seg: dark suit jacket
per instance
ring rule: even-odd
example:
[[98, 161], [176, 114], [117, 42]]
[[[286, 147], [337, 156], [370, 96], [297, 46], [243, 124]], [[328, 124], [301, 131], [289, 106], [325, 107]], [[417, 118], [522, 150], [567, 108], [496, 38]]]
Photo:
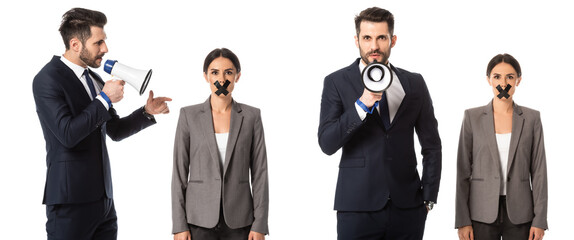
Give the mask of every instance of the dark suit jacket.
[[[401, 208], [420, 206], [424, 200], [437, 201], [441, 171], [441, 143], [430, 95], [421, 75], [392, 67], [392, 69], [397, 75], [406, 94], [388, 131], [385, 130], [380, 117], [370, 114], [362, 122], [355, 107], [355, 101], [364, 93], [357, 59], [354, 63], [329, 75], [325, 78], [321, 104], [320, 122], [318, 134], [320, 146], [323, 152], [330, 155], [342, 148], [342, 152], [335, 198], [335, 210], [344, 211], [375, 211], [383, 208], [390, 197], [395, 205]], [[422, 148], [423, 175], [421, 180], [416, 168], [417, 164], [413, 135], [415, 130]]]
[[172, 186], [172, 207], [173, 233], [189, 230], [188, 223], [206, 228], [214, 228], [218, 223], [221, 209], [226, 224], [234, 229], [251, 225], [251, 230], [259, 233], [268, 234], [268, 209], [269, 205], [268, 186], [267, 161], [263, 127], [259, 109], [233, 101], [232, 105], [230, 125], [224, 165], [220, 163], [211, 110], [210, 97], [204, 103], [181, 108], [175, 139]]
[[466, 110], [460, 134], [457, 163], [456, 217], [455, 227], [467, 226], [472, 224], [471, 220], [487, 223], [491, 223], [495, 221], [499, 213], [499, 199], [502, 181], [506, 182], [507, 189], [506, 193], [507, 213], [511, 223], [518, 224], [532, 222], [532, 226], [544, 229], [548, 229], [547, 216], [548, 195], [546, 159], [545, 154], [543, 131], [539, 112], [513, 103], [512, 131], [509, 152], [507, 168], [507, 179], [501, 179], [502, 172], [495, 131], [492, 101], [489, 105]]
[[[47, 175], [43, 203], [48, 205], [57, 204], [88, 202], [98, 200], [105, 196], [109, 198], [113, 198], [109, 158], [105, 142], [106, 134], [114, 141], [119, 141], [155, 123], [144, 116], [142, 107], [128, 116], [120, 119], [112, 107], [108, 111], [102, 103], [97, 100], [92, 101], [82, 84], [72, 70], [61, 61], [59, 56], [54, 56], [50, 62], [43, 67], [33, 80], [33, 91], [38, 115], [46, 143], [46, 151]], [[91, 71], [91, 75], [95, 78], [101, 87], [105, 84], [98, 75]]]

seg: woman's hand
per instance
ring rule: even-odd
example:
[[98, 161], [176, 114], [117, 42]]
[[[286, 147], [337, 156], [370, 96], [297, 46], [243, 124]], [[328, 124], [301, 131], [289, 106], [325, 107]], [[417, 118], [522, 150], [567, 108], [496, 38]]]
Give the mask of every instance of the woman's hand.
[[252, 231], [250, 231], [249, 235], [248, 240], [263, 240], [265, 239], [265, 235], [264, 234]]
[[458, 228], [458, 235], [460, 240], [474, 240], [473, 229], [471, 225], [467, 226], [466, 226]]
[[539, 228], [535, 227], [531, 227], [529, 235], [529, 240], [542, 240], [544, 235], [544, 229]]
[[191, 236], [190, 231], [185, 231], [183, 232], [182, 232], [174, 234], [174, 240], [191, 240]]

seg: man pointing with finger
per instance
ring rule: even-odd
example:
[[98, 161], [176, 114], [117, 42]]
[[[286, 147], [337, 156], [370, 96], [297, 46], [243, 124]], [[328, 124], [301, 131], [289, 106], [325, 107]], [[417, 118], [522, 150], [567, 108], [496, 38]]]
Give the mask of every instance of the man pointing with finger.
[[153, 114], [170, 113], [166, 102], [172, 99], [164, 97], [154, 98], [151, 90], [145, 106], [138, 109], [128, 116], [120, 118], [113, 107], [113, 103], [119, 102], [123, 97], [124, 80], [111, 80], [104, 83], [100, 77], [90, 69], [100, 67], [104, 54], [108, 52], [104, 29], [107, 19], [103, 13], [75, 7], [64, 14], [59, 30], [65, 43], [66, 51], [62, 56], [54, 56], [50, 62], [43, 67], [33, 80], [33, 91], [38, 115], [46, 143], [46, 151], [47, 175], [43, 202], [46, 206], [47, 221], [46, 228], [48, 239], [117, 239], [117, 219], [114, 207], [110, 163], [106, 145], [106, 133], [113, 141], [119, 141], [136, 133], [143, 129], [156, 123]]

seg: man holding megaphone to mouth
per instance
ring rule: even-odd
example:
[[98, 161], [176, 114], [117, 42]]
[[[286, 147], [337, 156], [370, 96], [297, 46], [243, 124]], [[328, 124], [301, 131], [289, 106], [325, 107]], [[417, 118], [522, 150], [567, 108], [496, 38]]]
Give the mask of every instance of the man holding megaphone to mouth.
[[[156, 123], [153, 115], [170, 113], [166, 102], [172, 99], [165, 97], [154, 98], [152, 90], [145, 105], [127, 116], [120, 119], [112, 105], [122, 100], [125, 82], [121, 80], [110, 80], [104, 83], [100, 77], [89, 68], [98, 68], [102, 63], [102, 58], [108, 51], [104, 29], [107, 19], [103, 13], [81, 8], [74, 8], [65, 13], [59, 29], [67, 51], [61, 56], [54, 56], [50, 62], [43, 67], [33, 80], [33, 92], [37, 112], [45, 138], [47, 155], [46, 159], [47, 173], [43, 202], [46, 206], [47, 221], [46, 228], [48, 239], [117, 239], [117, 218], [114, 206], [110, 164], [106, 143], [106, 135], [115, 141], [119, 141], [136, 133], [143, 129]], [[125, 74], [126, 81], [147, 83], [148, 79], [141, 81]]]
[[[318, 133], [319, 145], [324, 153], [331, 155], [342, 149], [335, 198], [335, 209], [337, 213], [337, 229], [338, 239], [422, 239], [427, 215], [437, 201], [441, 170], [441, 144], [431, 98], [422, 76], [393, 66], [388, 62], [391, 50], [396, 44], [397, 38], [394, 34], [394, 17], [389, 11], [376, 7], [363, 10], [355, 19], [356, 36], [354, 40], [360, 55], [352, 64], [325, 77], [321, 104], [320, 121]], [[422, 150], [423, 160], [422, 180], [417, 169], [417, 161], [414, 145], [414, 134], [415, 130]]]

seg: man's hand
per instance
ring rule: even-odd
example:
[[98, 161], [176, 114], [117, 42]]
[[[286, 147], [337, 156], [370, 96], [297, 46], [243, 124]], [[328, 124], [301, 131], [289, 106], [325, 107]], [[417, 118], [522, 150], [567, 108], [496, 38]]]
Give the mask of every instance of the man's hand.
[[544, 229], [539, 228], [535, 227], [531, 227], [529, 235], [529, 239], [527, 240], [542, 240], [544, 235]]
[[471, 225], [467, 226], [466, 226], [458, 228], [458, 235], [460, 240], [474, 240], [474, 238], [473, 229]]
[[182, 232], [174, 234], [174, 240], [191, 240], [191, 236], [190, 231], [185, 231], [183, 232]]
[[375, 103], [376, 102], [381, 100], [382, 98], [382, 92], [380, 93], [375, 93], [370, 91], [366, 89], [364, 89], [364, 91], [362, 95], [359, 100], [368, 108], [371, 108]]
[[154, 92], [150, 90], [148, 99], [146, 104], [144, 108], [147, 113], [150, 114], [154, 115], [159, 114], [165, 114], [169, 113], [169, 108], [167, 104], [167, 101], [172, 101], [172, 99], [168, 97], [160, 97], [154, 98]]
[[123, 80], [108, 80], [105, 84], [102, 90], [112, 103], [116, 103], [120, 101], [123, 97], [124, 91], [123, 91], [125, 83]]
[[264, 240], [265, 238], [264, 234], [252, 231], [250, 231], [249, 235], [248, 240]]

